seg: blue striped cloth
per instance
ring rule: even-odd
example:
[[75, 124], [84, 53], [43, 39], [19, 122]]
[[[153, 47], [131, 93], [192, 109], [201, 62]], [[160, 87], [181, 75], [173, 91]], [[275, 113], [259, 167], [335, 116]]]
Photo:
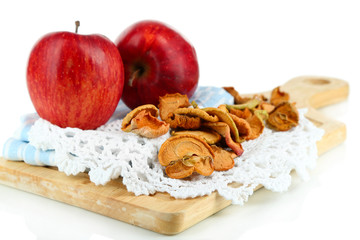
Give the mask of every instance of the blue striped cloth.
[[[14, 161], [23, 161], [27, 164], [41, 166], [56, 166], [54, 159], [54, 151], [51, 150], [45, 151], [40, 150], [29, 144], [28, 133], [31, 127], [39, 117], [36, 113], [25, 115], [21, 120], [21, 125], [14, 135], [6, 141], [3, 147], [3, 151], [2, 156], [6, 159]], [[201, 107], [216, 107], [222, 104], [233, 104], [234, 101], [233, 97], [222, 88], [200, 86], [189, 101], [194, 101]], [[114, 120], [123, 118], [130, 110], [121, 100], [113, 115], [110, 119], [109, 122]]]

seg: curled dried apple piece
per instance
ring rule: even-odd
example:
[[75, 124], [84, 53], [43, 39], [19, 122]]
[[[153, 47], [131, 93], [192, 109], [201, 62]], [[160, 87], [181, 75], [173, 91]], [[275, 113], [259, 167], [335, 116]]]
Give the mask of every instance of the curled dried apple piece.
[[252, 129], [248, 121], [245, 119], [238, 117], [235, 115], [230, 113], [229, 115], [231, 116], [235, 123], [239, 133], [239, 135], [242, 141], [247, 140], [251, 134]]
[[221, 136], [225, 138], [226, 145], [233, 150], [236, 154], [238, 156], [242, 155], [243, 151], [244, 151], [241, 144], [238, 142], [236, 142], [232, 139], [231, 132], [230, 128], [228, 124], [224, 122], [214, 122], [216, 123], [210, 122], [206, 122], [202, 124], [204, 125], [202, 126], [210, 128], [212, 129], [219, 133]]
[[204, 176], [208, 176], [212, 174], [214, 170], [213, 159], [214, 156], [202, 156], [194, 155], [194, 154], [184, 161], [183, 159], [183, 164], [185, 165], [192, 166], [190, 165], [194, 166], [194, 171]]
[[187, 95], [183, 95], [179, 93], [174, 93], [176, 94], [166, 94], [165, 96], [159, 97], [159, 103], [160, 117], [162, 120], [166, 120], [168, 118], [170, 113], [173, 113], [176, 109], [185, 107], [189, 107], [191, 105], [189, 102]]
[[173, 131], [172, 134], [173, 136], [186, 135], [194, 135], [198, 137], [203, 139], [206, 142], [211, 145], [211, 144], [215, 144], [219, 142], [221, 139], [221, 135], [214, 131], [210, 129], [206, 129], [208, 130], [190, 130], [192, 131], [187, 130], [177, 131]]
[[187, 115], [187, 116], [198, 117], [206, 121], [212, 122], [216, 122], [220, 120], [219, 119], [216, 115], [211, 115], [202, 109], [186, 108], [179, 108], [174, 111], [174, 114]]
[[165, 169], [166, 174], [171, 178], [178, 179], [189, 177], [194, 171], [195, 166], [187, 166], [181, 161], [173, 161], [175, 162], [171, 162]]
[[261, 102], [259, 106], [261, 110], [264, 110], [268, 113], [272, 112], [275, 108], [275, 106], [273, 104], [265, 102]]
[[269, 115], [269, 113], [265, 110], [261, 110], [259, 109], [254, 111], [254, 115], [256, 115], [259, 119], [263, 121], [268, 119]]
[[[208, 113], [214, 115], [218, 117], [220, 121], [226, 123], [226, 124], [229, 128], [231, 133], [234, 138], [235, 142], [239, 143], [241, 140], [239, 136], [238, 130], [233, 120], [230, 116], [228, 112], [225, 111], [218, 108], [207, 107], [209, 108], [204, 108], [203, 110]], [[220, 131], [219, 134], [221, 134]]]
[[179, 108], [168, 114], [168, 118], [165, 121], [169, 123], [171, 128], [193, 129], [197, 129], [201, 127], [201, 119], [205, 120], [206, 121], [214, 122], [219, 121], [219, 117], [210, 115], [208, 113], [201, 109], [195, 108], [197, 109], [191, 108]]
[[260, 112], [264, 110], [256, 110], [254, 114], [254, 115], [245, 120], [249, 123], [251, 130], [250, 135], [245, 139], [247, 140], [252, 140], [258, 138], [262, 133], [265, 127], [264, 121], [264, 117], [262, 112]]
[[226, 104], [222, 104], [218, 106], [218, 108], [226, 112], [229, 112], [227, 108], [226, 109]]
[[125, 116], [122, 122], [122, 130], [127, 132], [131, 131], [131, 120], [137, 116], [141, 111], [145, 110], [145, 111], [150, 113], [152, 116], [157, 117], [158, 115], [158, 110], [155, 105], [149, 104], [145, 104], [147, 105], [142, 105], [134, 109]]
[[234, 163], [234, 158], [237, 156], [234, 152], [230, 151], [228, 151], [222, 148], [215, 145], [213, 145], [211, 146], [213, 150], [215, 155], [214, 162], [214, 170], [217, 171], [226, 171], [234, 167], [235, 161]]
[[251, 116], [252, 116], [252, 112], [247, 108], [243, 109], [244, 110], [235, 109], [231, 108], [233, 109], [230, 109], [230, 113], [235, 115], [240, 118], [246, 119]]
[[282, 131], [286, 131], [298, 125], [299, 118], [299, 114], [294, 104], [287, 102], [282, 102], [276, 107], [274, 111], [269, 114], [269, 119], [268, 117], [267, 121], [271, 127], [277, 130]]
[[226, 105], [226, 106], [228, 110], [233, 109], [235, 109], [242, 110], [246, 108], [251, 109], [253, 109], [258, 106], [261, 102], [259, 99], [255, 98], [251, 99], [244, 103], [240, 104], [230, 105]]
[[224, 87], [222, 88], [228, 92], [228, 93], [234, 97], [234, 103], [237, 104], [241, 104], [246, 102], [251, 99], [249, 98], [245, 98], [241, 97], [239, 93], [238, 93], [234, 87]]
[[286, 102], [289, 101], [290, 97], [288, 93], [280, 91], [280, 87], [277, 87], [272, 90], [270, 98], [270, 103], [276, 106], [282, 103], [282, 102]]
[[240, 118], [233, 114], [230, 114], [236, 124], [237, 127], [239, 132], [239, 136], [245, 141], [246, 140], [252, 140], [260, 136], [263, 131], [265, 127], [264, 120], [266, 111], [262, 110], [255, 110], [254, 113], [247, 118], [246, 119]]
[[169, 124], [165, 122], [160, 120], [152, 115], [149, 111], [145, 110], [142, 110], [141, 112], [134, 117], [131, 121], [130, 127], [130, 131], [141, 136], [148, 138], [156, 138], [161, 136], [165, 134], [169, 131], [170, 126]]
[[174, 129], [178, 128], [187, 129], [199, 129], [201, 126], [201, 118], [197, 117], [194, 117], [186, 115], [170, 113], [167, 119], [166, 118], [166, 122], [170, 124], [170, 127]]
[[194, 171], [202, 175], [207, 176], [211, 175], [214, 170], [213, 160], [215, 156], [213, 151], [211, 147], [202, 139], [192, 135], [180, 135], [171, 137], [164, 142], [160, 148], [158, 156], [159, 162], [161, 165], [166, 167], [165, 171], [167, 175], [171, 178], [183, 178], [191, 175]]

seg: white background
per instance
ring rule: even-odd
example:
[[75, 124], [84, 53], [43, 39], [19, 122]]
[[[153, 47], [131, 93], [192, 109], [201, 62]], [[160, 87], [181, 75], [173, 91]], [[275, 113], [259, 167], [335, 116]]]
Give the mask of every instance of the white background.
[[[56, 31], [74, 31], [74, 20], [81, 20], [79, 32], [83, 34], [100, 33], [113, 40], [128, 26], [137, 21], [145, 19], [160, 20], [176, 28], [196, 47], [200, 68], [200, 85], [235, 86], [242, 94], [269, 90], [298, 75], [315, 75], [335, 77], [348, 81], [350, 85], [350, 95], [348, 101], [320, 110], [325, 114], [346, 123], [348, 131], [347, 141], [320, 157], [317, 168], [311, 172], [311, 180], [302, 183], [296, 176], [288, 192], [279, 194], [263, 190], [256, 192], [244, 206], [231, 206], [178, 235], [175, 239], [299, 239], [329, 238], [344, 239], [359, 239], [359, 179], [360, 159], [357, 151], [359, 136], [360, 27], [360, 8], [355, 1], [307, 1], [188, 1], [61, 1], [0, 1], [0, 106], [1, 112], [0, 145], [13, 134], [19, 123], [20, 116], [34, 111], [26, 86], [25, 73], [28, 56], [35, 42], [46, 33]], [[0, 239], [167, 239], [168, 237], [58, 202], [0, 185]]]

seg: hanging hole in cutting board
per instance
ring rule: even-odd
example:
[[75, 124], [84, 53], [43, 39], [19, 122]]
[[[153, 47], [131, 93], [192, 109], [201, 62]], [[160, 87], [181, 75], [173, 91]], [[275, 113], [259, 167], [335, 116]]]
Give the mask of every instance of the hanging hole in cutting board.
[[320, 78], [312, 78], [310, 79], [306, 79], [306, 82], [311, 84], [314, 85], [323, 85], [330, 84], [331, 82], [331, 81], [326, 79]]

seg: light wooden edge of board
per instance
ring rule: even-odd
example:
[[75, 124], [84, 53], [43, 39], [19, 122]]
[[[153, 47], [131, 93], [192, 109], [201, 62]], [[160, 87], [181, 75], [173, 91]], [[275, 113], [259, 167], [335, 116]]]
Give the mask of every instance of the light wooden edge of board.
[[[87, 174], [80, 174], [76, 176], [67, 176], [53, 168], [30, 166], [22, 162], [11, 162], [1, 158], [0, 163], [0, 182], [4, 184], [15, 188], [79, 207], [119, 220], [163, 234], [170, 235], [178, 234], [211, 215], [230, 205], [231, 201], [225, 199], [216, 192], [206, 196], [189, 199], [175, 199], [164, 193], [157, 193], [151, 196], [137, 196], [126, 191], [125, 186], [121, 183], [121, 179], [112, 181], [105, 186], [96, 186], [90, 182]], [[346, 125], [324, 116], [314, 109], [342, 101], [348, 97], [349, 87], [345, 81], [333, 78], [314, 76], [303, 76], [292, 79], [282, 86], [283, 90], [287, 91], [296, 96], [294, 99], [299, 107], [308, 107], [309, 111], [306, 115], [315, 125], [325, 130], [324, 136], [317, 144], [319, 155], [342, 143], [346, 137]], [[151, 207], [141, 205], [145, 199]], [[303, 97], [299, 97], [304, 90], [308, 94]], [[255, 190], [259, 189], [263, 186], [258, 186]]]
[[121, 183], [122, 179], [112, 180], [104, 186], [95, 186], [89, 179], [88, 175], [84, 173], [79, 174], [75, 176], [68, 176], [53, 167], [47, 167], [31, 166], [23, 162], [8, 161], [4, 158], [0, 158], [0, 183], [21, 190], [32, 193], [75, 206], [144, 228], [156, 232], [168, 235], [173, 235], [183, 231], [211, 215], [230, 205], [231, 201], [226, 200], [215, 192], [207, 196], [199, 197], [188, 199], [176, 199], [165, 193], [157, 193], [151, 196], [142, 195], [138, 197], [127, 191], [125, 186]]

